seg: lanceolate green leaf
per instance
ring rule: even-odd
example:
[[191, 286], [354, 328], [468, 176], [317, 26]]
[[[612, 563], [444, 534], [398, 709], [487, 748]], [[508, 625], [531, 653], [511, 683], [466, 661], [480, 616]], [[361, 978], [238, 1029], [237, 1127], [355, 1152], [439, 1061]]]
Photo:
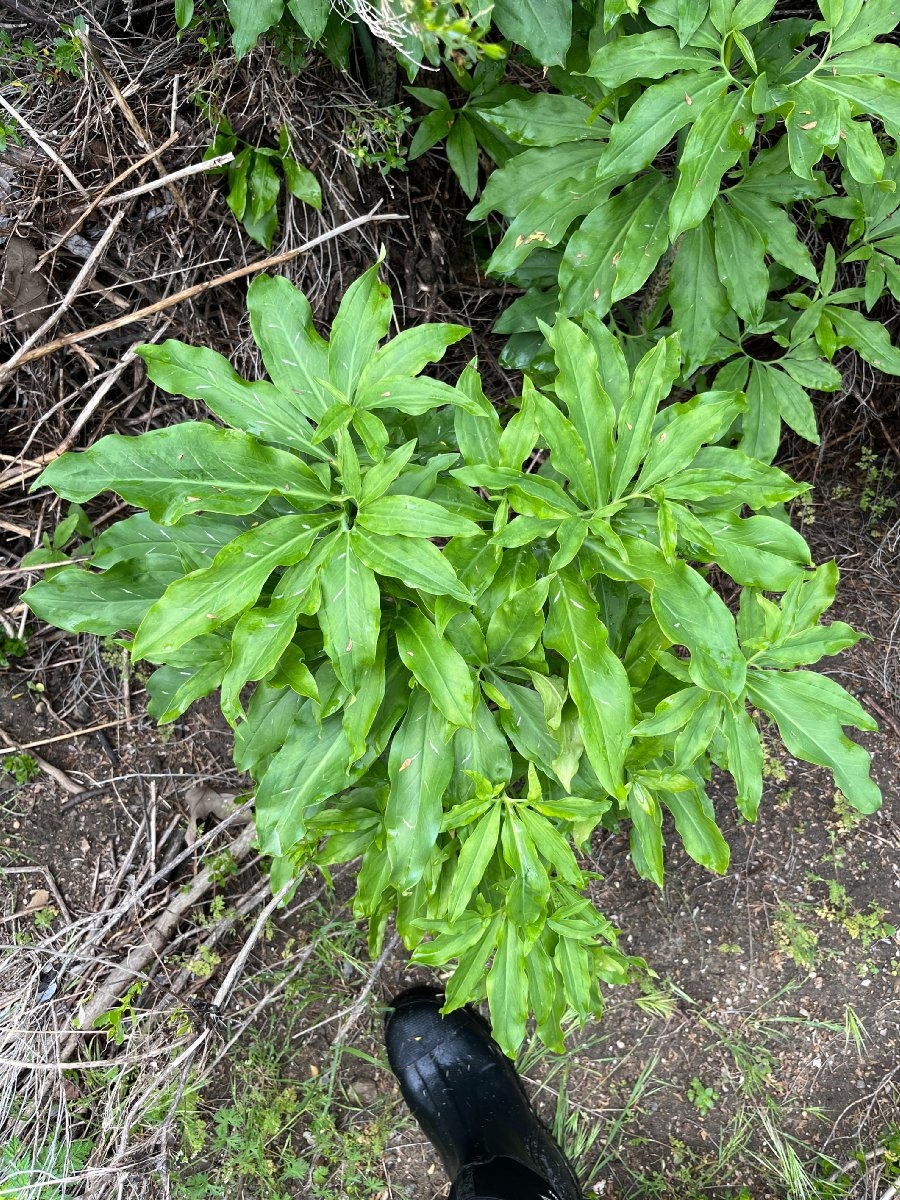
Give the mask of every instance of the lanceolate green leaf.
[[613, 456], [613, 433], [616, 417], [615, 410], [600, 381], [597, 355], [587, 335], [575, 324], [561, 317], [546, 335], [554, 351], [558, 372], [554, 387], [557, 395], [565, 404], [571, 421], [578, 433], [586, 451], [588, 465], [594, 480], [593, 494], [589, 502], [590, 507], [599, 507], [608, 503]]
[[669, 293], [675, 326], [681, 332], [681, 343], [685, 358], [684, 371], [686, 376], [691, 375], [703, 361], [714, 341], [721, 331], [730, 310], [726, 292], [719, 278], [711, 221], [705, 220], [682, 235], [672, 270]]
[[506, 38], [524, 47], [545, 67], [564, 62], [571, 38], [572, 10], [570, 0], [496, 0], [490, 17]]
[[380, 341], [386, 337], [393, 310], [389, 288], [379, 280], [379, 267], [377, 263], [351, 284], [344, 296], [333, 323], [328, 353], [328, 367], [332, 384], [350, 402], [365, 366], [372, 358]]
[[343, 532], [320, 571], [319, 578], [322, 590], [322, 605], [317, 616], [324, 636], [325, 649], [340, 680], [351, 694], [355, 694], [368, 670], [374, 662], [380, 626], [380, 591], [373, 572], [355, 553], [349, 533]]
[[269, 377], [282, 393], [305, 415], [316, 422], [333, 402], [319, 381], [328, 377], [328, 345], [315, 329], [310, 305], [304, 294], [285, 278], [262, 275], [255, 278], [248, 287], [247, 300], [253, 336], [260, 349]]
[[696, 227], [705, 217], [718, 193], [722, 176], [754, 142], [756, 117], [751, 108], [749, 92], [739, 88], [713, 100], [698, 117], [689, 133], [678, 163], [678, 182], [669, 209], [669, 232], [673, 241], [686, 230]]
[[407, 713], [392, 740], [389, 759], [390, 792], [385, 813], [388, 855], [391, 866], [391, 881], [400, 891], [412, 887], [420, 880], [432, 855], [441, 825], [442, 798], [453, 771], [454, 757], [451, 741], [454, 728], [438, 711], [427, 692], [417, 688], [413, 693]]
[[127, 561], [116, 563], [106, 571], [96, 572], [76, 567], [66, 567], [34, 585], [23, 594], [23, 599], [39, 618], [57, 627], [74, 633], [89, 632], [102, 636], [112, 635], [124, 630], [134, 631], [168, 583], [182, 574], [177, 563], [169, 559], [163, 565], [149, 558], [143, 561]]
[[886, 328], [881, 323], [867, 319], [858, 312], [852, 309], [829, 305], [825, 310], [833, 324], [841, 345], [846, 345], [857, 351], [870, 364], [886, 374], [900, 375], [900, 350], [893, 346]]
[[339, 716], [332, 716], [318, 726], [307, 701], [291, 727], [290, 734], [272, 760], [261, 781], [256, 793], [256, 825], [260, 847], [266, 854], [279, 855], [289, 852], [305, 835], [307, 810], [346, 788], [352, 780], [349, 771], [351, 753]]
[[655, 171], [639, 177], [613, 196], [596, 204], [570, 239], [560, 268], [561, 306], [563, 312], [574, 317], [588, 310], [600, 318], [608, 312], [614, 300], [631, 293], [623, 289], [622, 279], [637, 280], [637, 288], [647, 279], [668, 244], [666, 232], [655, 218], [664, 207], [672, 189], [664, 176]]
[[185, 422], [176, 426], [155, 430], [131, 438], [114, 434], [101, 438], [90, 450], [58, 458], [43, 471], [35, 486], [48, 486], [67, 499], [83, 502], [105, 490], [112, 490], [129, 504], [146, 509], [154, 521], [167, 525], [192, 512], [203, 511], [238, 514], [254, 512], [270, 495], [280, 495], [300, 507], [315, 509], [330, 499], [329, 493], [307, 465], [294, 455], [262, 444], [248, 434], [196, 422]]
[[178, 719], [194, 701], [210, 694], [221, 683], [228, 659], [228, 641], [214, 634], [195, 640], [174, 654], [170, 662], [154, 671], [146, 684], [149, 697], [148, 712], [160, 725]]
[[454, 515], [441, 505], [429, 500], [407, 495], [387, 495], [362, 504], [358, 512], [357, 524], [375, 533], [428, 539], [457, 536], [469, 537], [480, 533], [479, 525], [465, 518]]
[[423, 539], [390, 537], [367, 531], [357, 525], [351, 532], [351, 545], [363, 562], [379, 575], [397, 579], [412, 587], [416, 587], [432, 595], [450, 595], [467, 603], [472, 599], [471, 595], [460, 583], [451, 565], [433, 544]]
[[734, 618], [722, 600], [699, 573], [682, 561], [668, 565], [660, 551], [644, 542], [624, 538], [629, 556], [629, 570], [645, 577], [651, 589], [651, 603], [659, 624], [672, 643], [685, 646], [692, 652], [689, 667], [690, 678], [700, 687], [737, 699], [742, 695], [746, 678], [745, 661], [738, 644]]
[[599, 156], [598, 179], [633, 177], [646, 168], [680, 129], [696, 120], [707, 105], [719, 96], [725, 84], [719, 72], [684, 72], [646, 89], [627, 112], [626, 117], [612, 127], [607, 148]]
[[432, 623], [418, 608], [407, 608], [399, 614], [395, 627], [400, 660], [432, 698], [433, 704], [453, 726], [471, 726], [473, 722], [474, 686], [471, 672], [464, 659], [447, 639], [440, 636]]
[[239, 536], [220, 551], [211, 566], [191, 573], [172, 583], [148, 612], [136, 634], [132, 652], [136, 660], [145, 658], [163, 662], [169, 654], [193, 638], [209, 632], [255, 602], [267, 579], [276, 567], [290, 565], [305, 557], [328, 519], [297, 516], [279, 517]]
[[211, 411], [232, 427], [246, 431], [266, 441], [300, 450], [314, 457], [327, 458], [312, 442], [314, 431], [306, 417], [316, 406], [298, 402], [292, 393], [284, 393], [268, 381], [249, 382], [241, 378], [226, 359], [208, 348], [190, 346], [170, 339], [158, 346], [148, 345], [140, 348], [139, 353], [146, 363], [150, 378], [167, 392], [205, 401]]
[[765, 242], [762, 231], [719, 198], [714, 205], [714, 229], [715, 251], [719, 277], [725, 288], [731, 305], [745, 323], [752, 326], [761, 321], [768, 295], [769, 275], [765, 262]]
[[632, 477], [649, 449], [651, 432], [659, 403], [667, 397], [681, 370], [681, 359], [678, 349], [678, 338], [660, 339], [654, 348], [646, 354], [636, 368], [630, 393], [619, 412], [617, 426], [617, 441], [612, 479], [612, 498], [616, 499], [629, 491]]
[[598, 606], [585, 585], [569, 568], [559, 573], [550, 597], [550, 610], [544, 637], [547, 647], [558, 651], [569, 663], [569, 688], [578, 708], [586, 751], [593, 767], [604, 787], [613, 795], [622, 797], [624, 759], [630, 740], [633, 706], [630, 684], [624, 666], [607, 646], [608, 631], [600, 619]]
[[881, 805], [881, 793], [869, 774], [869, 754], [845, 735], [840, 726], [847, 725], [864, 730], [876, 730], [877, 724], [845, 690], [830, 677], [807, 671], [776, 672], [752, 670], [748, 676], [748, 695], [753, 703], [774, 718], [787, 749], [798, 758], [832, 770], [836, 783], [852, 806], [862, 812], [873, 812]]
[[673, 815], [677, 830], [689, 856], [702, 865], [720, 874], [724, 873], [729, 863], [730, 851], [716, 823], [712, 803], [699, 788], [695, 790], [675, 793], [662, 791], [660, 795], [663, 803]]
[[659, 78], [679, 70], [705, 70], [719, 67], [718, 61], [710, 52], [688, 46], [681, 47], [674, 31], [669, 29], [658, 29], [636, 35], [627, 35], [606, 43], [595, 52], [586, 73], [599, 80], [608, 88], [614, 89], [634, 79]]
[[498, 843], [503, 805], [499, 800], [494, 802], [487, 814], [471, 829], [462, 845], [451, 883], [448, 906], [448, 921], [454, 925], [462, 915], [470, 901], [473, 893], [481, 881]]

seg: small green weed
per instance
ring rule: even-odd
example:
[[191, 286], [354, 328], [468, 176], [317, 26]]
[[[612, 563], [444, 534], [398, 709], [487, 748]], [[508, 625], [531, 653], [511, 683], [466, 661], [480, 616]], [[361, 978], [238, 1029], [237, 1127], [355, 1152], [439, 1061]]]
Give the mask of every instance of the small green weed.
[[40, 775], [40, 768], [32, 755], [22, 752], [5, 755], [2, 761], [3, 771], [13, 776], [17, 786], [23, 786]]
[[402, 143], [413, 120], [409, 108], [396, 104], [372, 114], [358, 113], [345, 129], [345, 149], [357, 168], [364, 167], [377, 167], [383, 176], [394, 170], [406, 170], [407, 150]]
[[[15, 44], [7, 32], [0, 30], [0, 58], [7, 73], [12, 76], [20, 73], [32, 76], [36, 73], [42, 82], [55, 82], [63, 75], [75, 79], [83, 78], [84, 53], [77, 33], [86, 31], [85, 18], [78, 16], [71, 24], [60, 27], [62, 35], [43, 45], [27, 37]], [[29, 90], [31, 80], [17, 80], [16, 84], [24, 90]], [[0, 153], [6, 147], [0, 146]]]
[[786, 902], [779, 902], [773, 918], [773, 933], [776, 944], [801, 968], [811, 972], [815, 968], [819, 937], [818, 933], [804, 924], [802, 920]]
[[[217, 117], [217, 132], [203, 158], [207, 160], [229, 153], [234, 153], [234, 159], [224, 166], [211, 170], [209, 174], [226, 174], [228, 187], [226, 202], [249, 236], [268, 250], [278, 226], [277, 202], [281, 191], [282, 179], [291, 195], [318, 210], [322, 207], [321, 187], [312, 172], [298, 161], [293, 152], [290, 131], [286, 125], [280, 126], [278, 148], [250, 145], [236, 134], [222, 114]], [[211, 115], [210, 105], [200, 104]]]
[[695, 1076], [691, 1081], [687, 1093], [687, 1098], [701, 1115], [705, 1115], [713, 1109], [720, 1096], [712, 1087], [703, 1085], [699, 1078]]
[[[0, 630], [0, 669], [8, 669], [13, 658], [19, 658], [25, 655], [27, 651], [27, 640]], [[2, 145], [0, 145], [0, 153], [2, 153]]]
[[889, 494], [896, 480], [896, 471], [881, 463], [870, 447], [864, 447], [856, 465], [862, 474], [863, 486], [859, 502], [860, 510], [867, 515], [869, 527], [874, 526], [898, 505], [896, 498]]

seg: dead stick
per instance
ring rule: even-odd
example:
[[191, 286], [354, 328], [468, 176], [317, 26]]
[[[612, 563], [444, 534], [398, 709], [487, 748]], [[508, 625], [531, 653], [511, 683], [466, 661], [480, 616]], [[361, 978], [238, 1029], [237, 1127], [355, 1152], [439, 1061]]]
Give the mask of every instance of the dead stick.
[[37, 272], [47, 259], [55, 253], [78, 229], [109, 193], [135, 171], [139, 169], [174, 144], [181, 134], [175, 132], [157, 148], [134, 162], [107, 184], [61, 236], [57, 238], [52, 247], [39, 257], [32, 270]]
[[98, 207], [106, 207], [138, 196], [165, 186], [176, 180], [199, 173], [215, 169], [228, 164], [234, 160], [234, 154], [229, 152], [208, 160], [195, 163], [179, 169], [161, 178], [149, 181], [119, 194], [107, 196], [99, 202]]
[[[86, 789], [70, 778], [65, 772], [49, 763], [37, 754], [32, 754], [32, 758], [39, 768], [55, 780], [71, 795], [81, 795]], [[0, 741], [16, 752], [21, 753], [23, 748], [4, 730], [0, 727]]]
[[19, 751], [26, 751], [37, 747], [68, 740], [127, 723], [127, 718], [119, 718], [90, 726], [76, 729], [66, 733], [27, 743], [18, 745]]
[[27, 354], [31, 346], [42, 336], [53, 328], [70, 306], [78, 292], [90, 281], [106, 249], [124, 217], [125, 213], [121, 212], [116, 214], [71, 284], [59, 306], [35, 332], [29, 336], [22, 345], [0, 369], [0, 382]]
[[[162, 913], [149, 929], [142, 943], [131, 948], [122, 965], [113, 969], [79, 1014], [81, 1030], [90, 1031], [96, 1019], [111, 1008], [151, 961], [162, 953], [185, 914], [201, 901], [218, 876], [218, 867], [212, 863], [199, 872], [187, 889], [175, 893]], [[251, 822], [227, 849], [235, 862], [240, 862], [249, 852], [256, 837], [255, 825]], [[59, 1058], [65, 1060], [70, 1056], [78, 1041], [78, 1036], [74, 1034], [63, 1048]]]
[[12, 115], [33, 140], [58, 167], [81, 195], [88, 199], [88, 192], [57, 153], [37, 132], [20, 113], [4, 97], [0, 95], [0, 103], [7, 112]]
[[[176, 304], [246, 276], [281, 265], [342, 234], [366, 224], [408, 219], [407, 215], [390, 213], [376, 216], [377, 207], [369, 213], [345, 223], [293, 249], [260, 261], [245, 265], [217, 278], [191, 287], [136, 311], [91, 328], [69, 334], [29, 351], [15, 362], [16, 368], [63, 348], [82, 342], [141, 320]], [[0, 383], [4, 373], [9, 364], [1, 364], [0, 369]]]

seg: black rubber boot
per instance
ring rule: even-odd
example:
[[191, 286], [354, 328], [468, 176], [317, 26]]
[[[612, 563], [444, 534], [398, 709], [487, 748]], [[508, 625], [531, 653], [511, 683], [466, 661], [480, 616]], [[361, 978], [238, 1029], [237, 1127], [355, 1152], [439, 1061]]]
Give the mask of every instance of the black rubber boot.
[[463, 1008], [441, 1017], [442, 994], [432, 989], [417, 988], [397, 996], [386, 1021], [386, 1045], [391, 1068], [399, 1081], [404, 1098], [426, 1136], [436, 1147], [452, 1184], [451, 1200], [494, 1197], [498, 1200], [583, 1200], [570, 1166], [548, 1132], [533, 1113], [515, 1069], [492, 1040], [487, 1024], [473, 1012]]

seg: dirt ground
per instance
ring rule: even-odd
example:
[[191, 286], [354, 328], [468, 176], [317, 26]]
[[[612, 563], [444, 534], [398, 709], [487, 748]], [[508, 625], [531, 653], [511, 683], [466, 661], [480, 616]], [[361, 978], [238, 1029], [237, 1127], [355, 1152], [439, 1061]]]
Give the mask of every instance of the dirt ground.
[[[593, 846], [594, 898], [658, 975], [653, 988], [613, 991], [603, 1020], [573, 1033], [565, 1059], [529, 1050], [520, 1065], [541, 1113], [558, 1130], [591, 1192], [611, 1200], [660, 1195], [679, 1200], [745, 1187], [748, 1200], [807, 1196], [806, 1184], [772, 1184], [819, 1153], [847, 1167], [846, 1196], [888, 1197], [879, 1139], [897, 1116], [900, 1087], [900, 905], [900, 657], [900, 520], [888, 503], [874, 522], [866, 491], [897, 501], [890, 403], [870, 408], [854, 399], [828, 409], [822, 451], [798, 450], [781, 464], [816, 488], [796, 513], [818, 562], [835, 556], [843, 574], [834, 615], [872, 637], [833, 663], [832, 674], [880, 719], [881, 733], [864, 736], [886, 804], [879, 814], [862, 820], [844, 807], [824, 773], [771, 749], [765, 798], [755, 827], [739, 820], [727, 785], [714, 780], [716, 805], [733, 857], [727, 876], [714, 877], [670, 846], [665, 892], [637, 878], [627, 857], [627, 834], [601, 834]], [[54, 1019], [67, 1020], [202, 869], [193, 840], [207, 830], [217, 851], [240, 833], [214, 834], [224, 801], [247, 784], [230, 769], [230, 733], [210, 702], [161, 731], [148, 719], [141, 674], [123, 675], [120, 652], [89, 637], [69, 637], [29, 624], [27, 651], [0, 672], [0, 736], [9, 748], [42, 757], [41, 773], [19, 786], [8, 772], [0, 778], [0, 932], [6, 991], [47, 989], [46, 965], [65, 950], [82, 971], [55, 978]], [[262, 1022], [283, 1022], [288, 1072], [306, 1080], [328, 1061], [353, 1122], [389, 1104], [391, 1130], [372, 1196], [433, 1200], [446, 1186], [432, 1149], [402, 1113], [380, 1046], [381, 1008], [397, 990], [430, 974], [408, 968], [397, 944], [372, 968], [357, 934], [332, 982], [316, 991], [297, 1032], [284, 1005], [342, 919], [350, 881], [309, 881], [256, 941], [248, 933], [269, 895], [251, 852], [175, 924], [147, 971], [156, 982], [139, 1003], [162, 1013], [188, 1003], [192, 1026], [178, 1038], [206, 1037], [202, 1062], [215, 1064], [203, 1103], [225, 1102], [235, 1066]], [[478, 274], [463, 232], [465, 204], [438, 158], [416, 175], [348, 174], [339, 105], [365, 106], [360, 89], [336, 98], [328, 71], [281, 88], [264, 131], [301, 112], [309, 163], [333, 184], [322, 215], [289, 208], [275, 249], [290, 248], [381, 201], [404, 218], [294, 263], [290, 270], [327, 321], [341, 290], [385, 238], [401, 324], [425, 319], [466, 321], [495, 389], [516, 388], [497, 363], [498, 342], [486, 332], [504, 297]], [[129, 354], [134, 343], [163, 334], [214, 345], [252, 371], [239, 286], [170, 308], [164, 317], [22, 368], [7, 391], [0, 519], [7, 624], [20, 628], [18, 561], [60, 515], [46, 496], [26, 494], [30, 465], [62, 445], [101, 379], [114, 378], [110, 401], [92, 411], [73, 443], [83, 446], [113, 428], [128, 432], [181, 418], [181, 404], [156, 395]], [[79, 329], [261, 256], [228, 218], [221, 183], [195, 178], [183, 191], [196, 216], [187, 224], [171, 196], [166, 220], [151, 217], [153, 195], [134, 202], [94, 286], [67, 311], [57, 332]], [[43, 128], [55, 129], [81, 184], [93, 191], [138, 157], [102, 73], [61, 79], [32, 93]], [[144, 78], [139, 56], [169, 35], [153, 26], [124, 36], [121, 56], [101, 46], [108, 74], [147, 86], [129, 93], [138, 121], [160, 143], [175, 109], [170, 79], [181, 70], [197, 88], [220, 86], [250, 137], [260, 96], [255, 77], [236, 71], [224, 85], [187, 44]], [[1, 179], [17, 206], [18, 232], [41, 253], [72, 219], [72, 190], [55, 166], [28, 142], [3, 158]], [[185, 1167], [179, 1147], [158, 1138], [124, 1159], [144, 1195], [163, 1194], [166, 1162], [176, 1174]], [[208, 124], [182, 104], [170, 170], [193, 160], [209, 139]], [[71, 249], [52, 258], [45, 274], [48, 304], [62, 295], [81, 265]], [[222, 1018], [204, 1009], [247, 941], [253, 946]], [[14, 310], [0, 327], [4, 359], [21, 342]], [[287, 1195], [309, 1196], [308, 1184], [285, 1184]], [[180, 273], [165, 279], [159, 264], [178, 261]], [[866, 447], [875, 455], [876, 470], [859, 465]], [[119, 1194], [102, 1178], [91, 1195]]]

